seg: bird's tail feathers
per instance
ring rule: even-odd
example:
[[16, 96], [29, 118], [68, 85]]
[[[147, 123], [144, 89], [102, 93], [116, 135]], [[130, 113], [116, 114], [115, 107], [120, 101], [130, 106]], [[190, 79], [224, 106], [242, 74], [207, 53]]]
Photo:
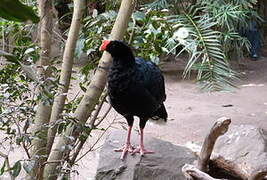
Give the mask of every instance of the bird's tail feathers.
[[155, 112], [150, 120], [152, 120], [154, 123], [159, 124], [164, 124], [168, 121], [167, 120], [168, 115], [165, 107], [163, 103], [162, 103], [159, 109]]

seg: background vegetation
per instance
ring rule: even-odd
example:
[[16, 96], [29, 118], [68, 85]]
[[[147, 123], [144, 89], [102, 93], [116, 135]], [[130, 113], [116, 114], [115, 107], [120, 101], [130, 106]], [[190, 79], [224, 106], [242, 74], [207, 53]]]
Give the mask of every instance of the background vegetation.
[[[9, 1], [3, 1], [0, 6], [0, 14], [2, 18], [0, 24], [1, 51], [0, 84], [0, 129], [4, 137], [0, 144], [7, 144], [11, 147], [21, 147], [25, 152], [25, 158], [10, 164], [9, 155], [1, 152], [0, 156], [5, 159], [0, 168], [0, 176], [7, 172], [13, 180], [18, 176], [23, 168], [29, 178], [44, 179], [62, 177], [67, 177], [75, 163], [81, 149], [93, 130], [97, 129], [105, 117], [99, 117], [99, 112], [106, 98], [106, 93], [104, 89], [106, 72], [102, 72], [98, 67], [104, 67], [110, 64], [111, 60], [106, 54], [102, 55], [98, 50], [101, 40], [107, 38], [122, 39], [131, 45], [137, 56], [141, 56], [160, 65], [163, 57], [171, 54], [178, 56], [182, 54], [188, 57], [183, 76], [188, 78], [193, 70], [197, 74], [196, 79], [204, 90], [229, 90], [235, 86], [234, 82], [238, 76], [236, 72], [231, 69], [230, 61], [240, 61], [251, 45], [246, 38], [241, 36], [242, 30], [248, 28], [250, 21], [264, 22], [258, 13], [258, 0], [174, 0], [134, 1], [128, 0], [123, 2], [107, 0], [101, 2], [92, 0], [81, 2], [67, 0], [43, 1], [28, 0], [26, 1], [12, 1], [15, 6], [10, 6]], [[80, 88], [84, 94], [70, 100], [66, 97], [68, 93], [74, 63], [83, 62], [79, 72], [75, 77], [81, 77]], [[59, 144], [54, 142], [55, 135], [60, 136]], [[52, 150], [53, 143], [56, 148]], [[53, 172], [53, 177], [48, 176]], [[99, 87], [97, 90], [91, 87]]]

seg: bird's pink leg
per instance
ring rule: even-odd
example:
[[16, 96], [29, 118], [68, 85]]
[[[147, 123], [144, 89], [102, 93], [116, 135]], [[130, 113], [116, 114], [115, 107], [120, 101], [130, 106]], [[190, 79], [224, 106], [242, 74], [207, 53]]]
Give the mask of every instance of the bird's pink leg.
[[139, 130], [140, 134], [140, 141], [139, 139], [140, 143], [139, 147], [135, 149], [133, 153], [140, 153], [142, 157], [145, 153], [146, 154], [155, 153], [152, 151], [146, 150], [144, 147], [144, 138], [143, 140], [144, 134], [144, 129], [140, 128]]
[[118, 149], [113, 150], [116, 152], [122, 152], [120, 159], [123, 160], [127, 152], [133, 152], [134, 149], [130, 142], [131, 136], [131, 134], [132, 126], [129, 126], [128, 129], [128, 131], [125, 145]]

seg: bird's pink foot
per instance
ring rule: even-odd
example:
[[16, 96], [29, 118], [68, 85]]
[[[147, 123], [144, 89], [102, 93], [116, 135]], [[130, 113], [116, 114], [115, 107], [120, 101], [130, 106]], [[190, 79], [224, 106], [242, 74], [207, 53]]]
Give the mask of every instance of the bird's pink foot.
[[116, 149], [113, 150], [116, 152], [122, 152], [120, 159], [123, 160], [127, 152], [133, 153], [134, 151], [134, 147], [130, 144], [126, 144], [120, 148]]
[[138, 153], [140, 153], [141, 157], [142, 156], [146, 154], [151, 154], [155, 152], [153, 151], [147, 150], [143, 147], [136, 147], [138, 148], [134, 149], [133, 154]]

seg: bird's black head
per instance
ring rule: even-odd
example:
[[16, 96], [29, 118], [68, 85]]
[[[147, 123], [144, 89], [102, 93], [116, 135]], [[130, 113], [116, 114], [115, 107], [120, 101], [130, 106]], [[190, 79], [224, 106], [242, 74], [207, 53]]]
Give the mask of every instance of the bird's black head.
[[104, 51], [106, 51], [110, 53], [113, 58], [126, 58], [130, 57], [133, 58], [133, 54], [130, 47], [128, 45], [121, 41], [115, 40], [104, 40], [103, 39], [102, 44], [99, 50]]

